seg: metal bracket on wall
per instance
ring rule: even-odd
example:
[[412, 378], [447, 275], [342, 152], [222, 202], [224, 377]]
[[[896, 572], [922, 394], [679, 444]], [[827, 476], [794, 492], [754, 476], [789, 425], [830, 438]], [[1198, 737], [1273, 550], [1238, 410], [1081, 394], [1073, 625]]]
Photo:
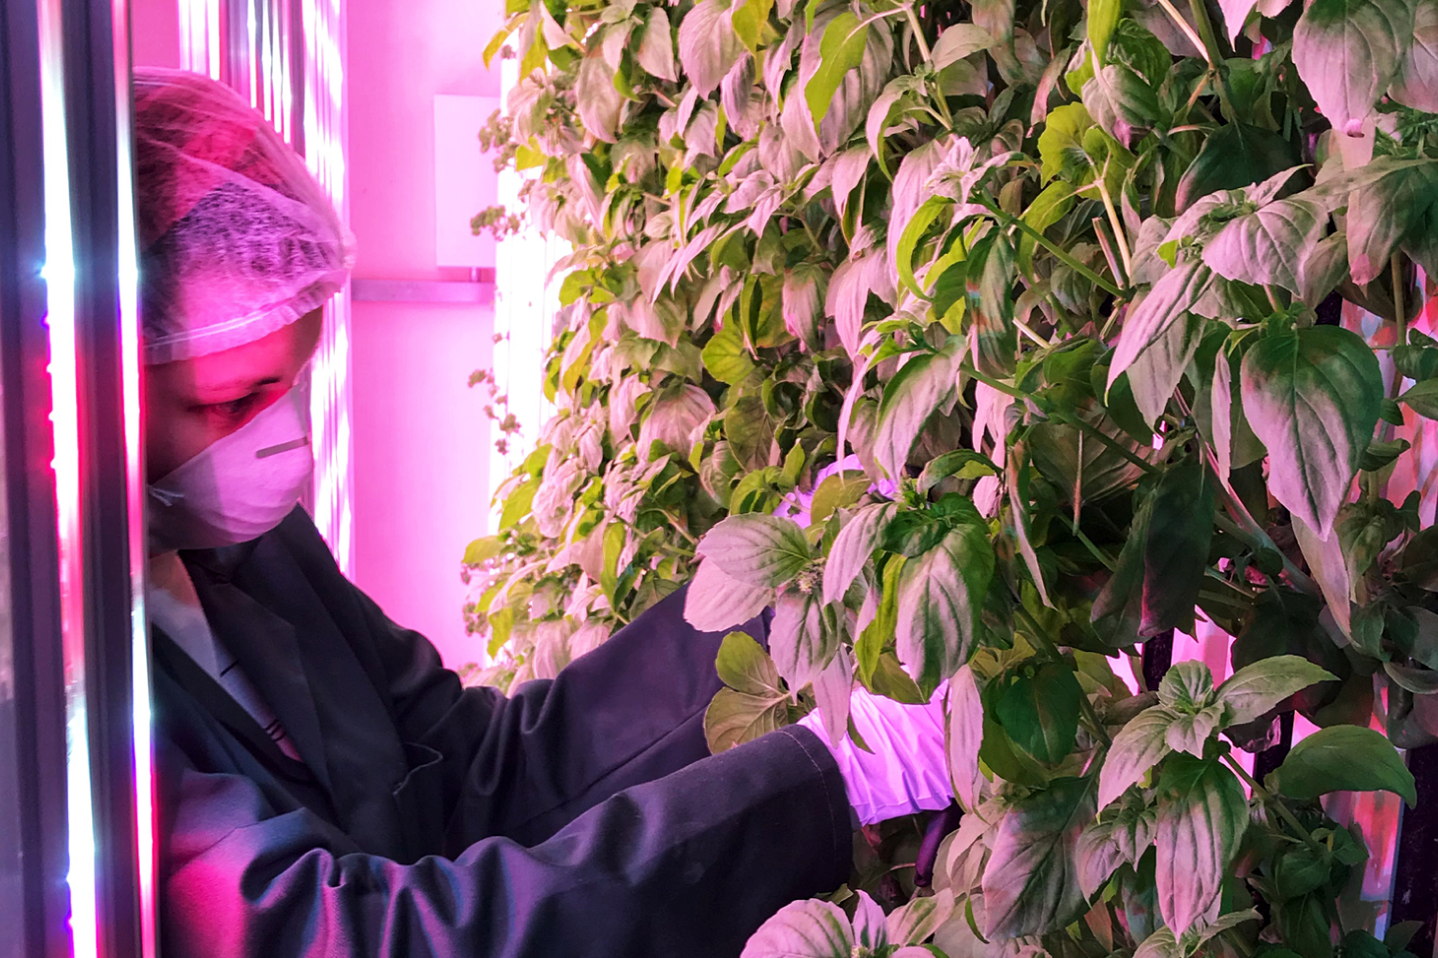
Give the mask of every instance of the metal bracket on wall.
[[490, 304], [494, 301], [495, 283], [494, 270], [490, 268], [473, 269], [471, 281], [430, 281], [354, 279], [351, 285], [351, 299], [356, 302], [392, 302], [470, 304]]

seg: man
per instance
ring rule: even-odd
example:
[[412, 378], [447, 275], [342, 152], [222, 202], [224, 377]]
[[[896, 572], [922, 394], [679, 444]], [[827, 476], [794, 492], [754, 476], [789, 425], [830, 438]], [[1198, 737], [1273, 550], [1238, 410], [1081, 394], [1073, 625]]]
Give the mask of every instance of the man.
[[[319, 339], [319, 307], [342, 286], [351, 259], [349, 238], [313, 181], [264, 120], [221, 85], [191, 74], [147, 70], [136, 75], [136, 134], [143, 279], [156, 734], [160, 805], [162, 934], [170, 958], [419, 958], [423, 956], [734, 956], [757, 925], [788, 901], [833, 889], [847, 876], [852, 823], [948, 803], [939, 712], [860, 697], [854, 712], [875, 755], [827, 744], [806, 727], [787, 728], [719, 756], [708, 756], [702, 729], [703, 712], [719, 686], [713, 664], [721, 636], [696, 632], [683, 621], [681, 591], [551, 680], [526, 683], [507, 698], [492, 689], [464, 689], [423, 637], [395, 625], [340, 572], [297, 500], [311, 470], [305, 399], [295, 384]], [[763, 642], [763, 617], [745, 627]]]

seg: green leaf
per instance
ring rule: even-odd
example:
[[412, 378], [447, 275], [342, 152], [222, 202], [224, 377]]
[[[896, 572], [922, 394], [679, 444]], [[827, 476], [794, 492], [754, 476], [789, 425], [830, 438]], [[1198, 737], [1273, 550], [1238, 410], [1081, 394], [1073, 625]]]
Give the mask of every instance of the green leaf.
[[928, 897], [916, 897], [887, 916], [887, 938], [890, 943], [897, 946], [916, 945], [928, 940], [940, 926], [948, 920], [955, 908], [954, 893], [949, 889], [943, 889]]
[[1301, 297], [1304, 292], [1305, 264], [1314, 253], [1328, 223], [1328, 211], [1317, 203], [1298, 197], [1272, 202], [1252, 213], [1233, 219], [1204, 246], [1203, 261], [1215, 272], [1228, 279], [1259, 285], [1278, 285]]
[[968, 449], [961, 449], [945, 453], [930, 461], [924, 468], [917, 483], [921, 492], [927, 492], [943, 480], [950, 477], [955, 477], [961, 480], [970, 480], [998, 474], [998, 468], [988, 457]]
[[1121, 19], [1123, 0], [1091, 0], [1087, 5], [1087, 34], [1089, 42], [1100, 64], [1106, 64], [1110, 38]]
[[652, 76], [672, 82], [678, 79], [669, 19], [663, 7], [657, 5], [650, 8], [635, 55], [638, 65]]
[[1165, 334], [1170, 327], [1192, 309], [1207, 292], [1214, 281], [1212, 270], [1201, 262], [1194, 260], [1166, 273], [1137, 305], [1131, 307], [1120, 331], [1109, 370], [1108, 386], [1133, 363], [1136, 357]]
[[1162, 111], [1157, 95], [1147, 81], [1126, 65], [1115, 63], [1105, 66], [1083, 85], [1082, 99], [1084, 104], [1099, 127], [1128, 149], [1160, 119]]
[[1372, 350], [1354, 333], [1338, 327], [1320, 326], [1268, 335], [1246, 352], [1241, 369], [1242, 400], [1253, 430], [1271, 456], [1270, 492], [1295, 515], [1304, 520], [1322, 539], [1327, 537], [1377, 423], [1384, 391], [1378, 361]]
[[706, 97], [718, 87], [723, 78], [745, 52], [743, 44], [735, 32], [730, 19], [727, 0], [700, 0], [681, 20], [678, 32], [679, 59], [684, 71], [700, 98]]
[[873, 453], [875, 459], [890, 477], [902, 477], [909, 453], [919, 433], [938, 407], [947, 403], [956, 391], [959, 342], [956, 338], [939, 353], [921, 353], [911, 358], [885, 386], [878, 413], [878, 427], [875, 435]]
[[1181, 937], [1195, 925], [1211, 922], [1218, 917], [1222, 886], [1240, 846], [1249, 821], [1248, 803], [1241, 784], [1233, 773], [1216, 760], [1201, 760], [1185, 754], [1174, 754], [1166, 762], [1160, 781], [1156, 838], [1156, 876], [1160, 910], [1169, 928]]
[[[1020, 218], [1026, 224], [1041, 234], [1057, 223], [1069, 212], [1075, 201], [1073, 186], [1065, 181], [1059, 180], [1048, 184], [1026, 208]], [[1027, 275], [1032, 273], [1037, 241], [1026, 233], [1020, 237], [1017, 255], [1017, 261], [1021, 272]]]
[[757, 615], [773, 601], [772, 589], [747, 585], [725, 575], [714, 562], [705, 560], [700, 563], [686, 594], [684, 615], [686, 621], [700, 631], [713, 632], [726, 630], [747, 621]]
[[1081, 102], [1057, 107], [1048, 113], [1043, 132], [1038, 137], [1038, 147], [1042, 164], [1042, 178], [1045, 183], [1067, 170], [1084, 169], [1089, 161], [1083, 147], [1083, 134], [1094, 126], [1094, 121]]
[[728, 323], [710, 339], [701, 352], [701, 357], [705, 368], [717, 380], [732, 386], [744, 381], [755, 367], [744, 343], [742, 333], [737, 323]]
[[850, 958], [857, 950], [849, 920], [837, 905], [815, 898], [786, 905], [770, 918], [750, 937], [740, 958]]
[[620, 111], [625, 99], [613, 84], [614, 72], [606, 62], [599, 48], [595, 48], [582, 59], [578, 70], [575, 88], [575, 98], [579, 115], [585, 129], [599, 139], [611, 143], [615, 142]]
[[1153, 842], [1156, 825], [1156, 811], [1135, 796], [1122, 804], [1115, 813], [1105, 812], [1103, 818], [1089, 824], [1080, 836], [1077, 847], [1077, 858], [1081, 884], [1085, 897], [1090, 898], [1105, 884], [1120, 866], [1126, 864], [1137, 867], [1141, 858]]
[[955, 788], [955, 796], [965, 810], [971, 812], [977, 808], [981, 794], [982, 776], [979, 763], [984, 731], [984, 710], [981, 696], [970, 665], [964, 664], [950, 682], [947, 702], [946, 739], [949, 772]]
[[756, 739], [782, 726], [785, 722], [787, 697], [775, 699], [752, 695], [725, 688], [717, 692], [705, 712], [704, 725], [706, 738], [710, 751], [715, 754]]
[[1399, 248], [1418, 250], [1432, 244], [1433, 223], [1438, 202], [1438, 162], [1406, 163], [1379, 160], [1371, 164], [1372, 172], [1387, 171], [1364, 182], [1349, 197], [1345, 226], [1349, 262], [1353, 281], [1362, 285], [1389, 275], [1390, 256]]
[[886, 529], [897, 511], [893, 502], [871, 504], [862, 508], [843, 526], [830, 547], [823, 574], [823, 601], [829, 606], [840, 601], [880, 543]]
[[1127, 723], [1113, 739], [1100, 773], [1098, 796], [1099, 808], [1106, 807], [1143, 778], [1153, 766], [1171, 751], [1166, 739], [1167, 730], [1173, 719], [1173, 713], [1157, 705], [1144, 711]]
[[757, 56], [762, 42], [763, 31], [773, 6], [773, 0], [739, 0], [731, 10], [731, 20], [735, 33], [751, 54]]
[[1282, 655], [1262, 660], [1240, 669], [1218, 687], [1216, 700], [1228, 708], [1224, 726], [1252, 722], [1293, 694], [1318, 682], [1333, 680], [1337, 677], [1304, 658], [1294, 655]]
[[1146, 533], [1140, 636], [1147, 637], [1190, 622], [1208, 562], [1215, 507], [1214, 491], [1199, 460], [1195, 457], [1168, 469], [1161, 478], [1154, 494], [1152, 513]]
[[794, 690], [811, 683], [829, 663], [837, 648], [837, 637], [824, 625], [822, 604], [813, 595], [787, 590], [779, 595], [769, 633], [769, 649], [779, 673]]
[[1399, 396], [1399, 400], [1426, 418], [1431, 419], [1438, 419], [1438, 378], [1418, 383]]
[[1417, 803], [1415, 780], [1394, 747], [1379, 731], [1352, 725], [1336, 725], [1315, 732], [1295, 744], [1285, 760], [1273, 774], [1277, 789], [1282, 795], [1301, 800], [1310, 800], [1334, 791], [1387, 791], [1399, 795], [1412, 809]]
[[974, 53], [988, 49], [995, 44], [995, 39], [988, 31], [973, 23], [956, 23], [946, 28], [932, 47], [930, 60], [936, 72], [945, 68], [956, 61], [967, 57]]
[[745, 632], [735, 631], [728, 633], [722, 641], [716, 657], [716, 670], [719, 678], [727, 686], [735, 691], [750, 695], [772, 697], [778, 699], [786, 698], [787, 694], [783, 689], [779, 674], [771, 658], [754, 638]]
[[[1136, 355], [1126, 371], [1133, 402], [1148, 433], [1152, 434], [1153, 426], [1166, 410], [1174, 392], [1200, 347], [1205, 325], [1203, 319], [1187, 312], [1173, 323], [1152, 342]], [[1108, 397], [1116, 399], [1113, 390]]]
[[913, 256], [916, 246], [934, 221], [944, 212], [952, 208], [954, 202], [941, 196], [934, 196], [925, 201], [916, 211], [905, 227], [898, 243], [894, 265], [901, 282], [916, 295], [924, 299], [930, 299], [929, 295], [917, 281], [913, 268]]
[[843, 11], [827, 23], [820, 44], [820, 66], [807, 83], [804, 92], [816, 133], [834, 101], [835, 95], [848, 72], [860, 66], [863, 59], [868, 37], [868, 26], [862, 24], [852, 12]]
[[1419, 0], [1415, 5], [1415, 22], [1414, 37], [1388, 95], [1398, 102], [1426, 113], [1438, 113], [1438, 4], [1430, 0]]
[[1039, 934], [1069, 924], [1085, 906], [1075, 855], [1079, 833], [1094, 815], [1093, 780], [1069, 778], [1055, 780], [1048, 788], [1012, 803], [992, 840], [992, 850], [981, 881], [985, 912], [984, 936], [991, 941]]
[[909, 673], [922, 688], [932, 688], [955, 673], [970, 657], [977, 641], [980, 627], [979, 614], [994, 570], [995, 558], [984, 521], [965, 499], [973, 518], [957, 526], [935, 548], [905, 564], [899, 587], [896, 642], [897, 654]]
[[1412, 42], [1415, 24], [1413, 6], [1404, 0], [1312, 0], [1299, 19], [1293, 34], [1293, 62], [1321, 111], [1341, 134], [1358, 135], [1363, 121], [1397, 75]]
[[849, 470], [826, 477], [813, 494], [810, 505], [810, 517], [811, 525], [823, 522], [837, 509], [851, 506], [868, 491], [872, 483], [866, 474], [861, 471]]
[[477, 566], [502, 554], [504, 550], [503, 540], [497, 536], [488, 536], [473, 540], [467, 545], [462, 561], [465, 566]]
[[1194, 159], [1180, 178], [1175, 196], [1175, 204], [1179, 213], [1187, 210], [1195, 201], [1214, 192], [1239, 189], [1260, 182], [1301, 162], [1301, 156], [1293, 145], [1277, 133], [1240, 121], [1235, 121], [1222, 126], [1205, 140]]
[[711, 529], [699, 543], [698, 553], [716, 565], [725, 575], [749, 585], [772, 588], [793, 579], [810, 560], [809, 546], [801, 528], [792, 520], [757, 514], [728, 517]]
[[1197, 660], [1186, 660], [1175, 664], [1165, 673], [1157, 692], [1161, 704], [1176, 712], [1187, 714], [1195, 714], [1212, 704], [1216, 700], [1211, 671], [1205, 663]]
[[1037, 760], [1046, 763], [1057, 763], [1071, 752], [1075, 742], [1083, 692], [1072, 670], [1065, 663], [1051, 662], [1039, 667], [1032, 675], [1019, 674], [1002, 692], [995, 703], [995, 714], [1012, 740]]
[[530, 514], [533, 500], [541, 481], [541, 477], [534, 476], [526, 482], [509, 493], [505, 499], [498, 526], [498, 530], [502, 532], [513, 527]]

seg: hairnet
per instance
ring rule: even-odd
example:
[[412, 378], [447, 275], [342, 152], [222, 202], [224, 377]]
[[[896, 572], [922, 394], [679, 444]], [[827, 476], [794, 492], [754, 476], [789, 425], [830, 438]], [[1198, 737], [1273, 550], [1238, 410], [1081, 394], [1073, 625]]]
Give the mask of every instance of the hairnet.
[[318, 183], [265, 119], [226, 86], [196, 73], [148, 68], [134, 71], [135, 152], [141, 277], [140, 296], [146, 363], [163, 363], [212, 353], [258, 340], [320, 306], [342, 288], [353, 261], [353, 242]]

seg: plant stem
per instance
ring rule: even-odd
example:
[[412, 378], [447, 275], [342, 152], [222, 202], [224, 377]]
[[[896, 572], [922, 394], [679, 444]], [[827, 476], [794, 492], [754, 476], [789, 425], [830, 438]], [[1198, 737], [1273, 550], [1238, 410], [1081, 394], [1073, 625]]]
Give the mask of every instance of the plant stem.
[[1058, 422], [1076, 427], [1085, 434], [1097, 439], [1109, 448], [1146, 472], [1155, 473], [1159, 471], [1158, 467], [1138, 455], [1108, 435], [1081, 418], [1069, 415], [1065, 412], [1055, 412], [1050, 414], [1051, 418]]
[[[1401, 254], [1393, 253], [1390, 262], [1391, 281], [1396, 315], [1396, 346], [1405, 345], [1407, 337], [1406, 309], [1404, 301]], [[1395, 368], [1394, 387], [1395, 398], [1402, 381], [1402, 376]]]
[[1217, 76], [1217, 92], [1226, 117], [1229, 122], [1235, 122], [1238, 118], [1234, 112], [1232, 94], [1227, 77], [1223, 69], [1223, 59], [1212, 23], [1202, 0], [1189, 0], [1191, 10], [1201, 36], [1206, 59]]
[[1169, 0], [1158, 0], [1159, 4], [1205, 58], [1210, 68], [1214, 68], [1216, 66], [1212, 53], [1200, 37], [1195, 32], [1192, 26], [1185, 20]]
[[1106, 280], [1050, 241], [1039, 232], [1021, 220], [1012, 216], [998, 207], [998, 203], [986, 194], [982, 205], [993, 215], [1007, 226], [1016, 227], [1052, 253], [1062, 262], [1094, 284], [1116, 296], [1123, 297], [1125, 292], [1116, 285]]
[[1132, 258], [1123, 225], [1108, 190], [1102, 173], [1106, 171], [1101, 171], [1096, 183], [1110, 222], [1123, 264], [1125, 286], [1129, 282], [1132, 272]]
[[[922, 27], [914, 11], [912, 3], [903, 6], [904, 12], [913, 31], [923, 59], [927, 62], [932, 62], [932, 54], [923, 33]], [[942, 115], [944, 124], [947, 129], [952, 131], [954, 126], [953, 119], [947, 104], [945, 95], [935, 76], [925, 83], [933, 83], [932, 91], [933, 97]]]
[[1249, 786], [1254, 796], [1266, 805], [1274, 809], [1279, 815], [1305, 842], [1322, 855], [1326, 855], [1328, 849], [1308, 831], [1280, 798], [1269, 791], [1260, 783], [1230, 754], [1224, 754], [1223, 759]]
[[1023, 399], [1028, 398], [1028, 394], [1018, 388], [1002, 382], [979, 371], [971, 365], [960, 366], [960, 372], [1004, 394], [1017, 399]]

